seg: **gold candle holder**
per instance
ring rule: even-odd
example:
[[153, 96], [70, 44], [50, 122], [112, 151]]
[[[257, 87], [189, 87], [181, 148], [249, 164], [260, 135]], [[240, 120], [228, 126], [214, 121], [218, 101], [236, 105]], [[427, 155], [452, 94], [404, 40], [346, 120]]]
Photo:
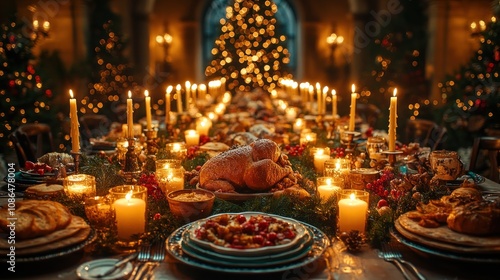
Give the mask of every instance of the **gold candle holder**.
[[63, 185], [66, 195], [72, 198], [88, 197], [92, 197], [96, 195], [96, 186], [95, 177], [90, 175], [84, 174], [74, 174], [66, 177], [63, 181]]
[[158, 150], [157, 139], [157, 132], [158, 132], [157, 128], [154, 128], [150, 130], [144, 130], [144, 133], [146, 137], [146, 147], [147, 155], [150, 156], [154, 156]]
[[164, 192], [165, 196], [172, 191], [184, 189], [184, 173], [185, 171], [181, 164], [181, 161], [176, 159], [166, 159], [162, 160], [156, 160], [156, 170], [155, 174], [158, 181], [160, 189]]
[[343, 187], [343, 181], [340, 177], [336, 176], [338, 177], [318, 177], [317, 180], [316, 186], [317, 190], [317, 194], [321, 197], [322, 202], [326, 202], [330, 197], [334, 196], [338, 198], [338, 196]]
[[109, 229], [114, 222], [114, 218], [111, 201], [110, 197], [106, 196], [94, 196], [86, 199], [84, 203], [85, 213], [92, 227], [96, 229]]
[[140, 171], [139, 160], [137, 154], [135, 150], [135, 138], [128, 138], [128, 144], [127, 151], [125, 155], [125, 160], [122, 171], [121, 172], [122, 177], [126, 180], [126, 182], [130, 184], [136, 182], [141, 170]]
[[167, 157], [169, 158], [182, 160], [186, 158], [187, 154], [187, 149], [185, 143], [179, 142], [172, 142], [174, 143], [170, 143], [166, 144], [165, 149], [166, 147]]

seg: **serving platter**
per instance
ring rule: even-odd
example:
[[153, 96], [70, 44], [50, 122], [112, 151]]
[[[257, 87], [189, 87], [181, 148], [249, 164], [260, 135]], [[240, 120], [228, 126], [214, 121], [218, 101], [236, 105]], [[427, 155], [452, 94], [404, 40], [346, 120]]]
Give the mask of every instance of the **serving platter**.
[[408, 239], [401, 234], [396, 230], [393, 227], [390, 231], [391, 235], [399, 242], [404, 245], [417, 252], [429, 256], [433, 256], [450, 260], [466, 262], [481, 263], [496, 264], [500, 264], [500, 258], [497, 254], [485, 255], [463, 254], [445, 250], [443, 250], [421, 244]]
[[[258, 212], [244, 212], [240, 213], [232, 213], [215, 215], [192, 223], [188, 229], [190, 241], [201, 247], [209, 249], [222, 254], [233, 256], [260, 256], [278, 253], [289, 249], [293, 247], [298, 243], [303, 240], [304, 235], [308, 234], [307, 228], [297, 220], [275, 215]], [[243, 215], [247, 220], [253, 216], [255, 217], [261, 215], [271, 217], [283, 222], [286, 222], [294, 227], [298, 234], [288, 243], [271, 246], [247, 249], [238, 249], [217, 245], [211, 242], [201, 240], [196, 237], [196, 230], [209, 220], [222, 216], [223, 215], [229, 215], [230, 217], [238, 215]]]
[[304, 223], [301, 223], [313, 234], [312, 239], [312, 244], [306, 255], [298, 259], [270, 266], [262, 267], [247, 267], [235, 265], [231, 266], [225, 265], [218, 262], [208, 262], [192, 256], [183, 251], [182, 246], [183, 234], [192, 224], [188, 224], [179, 228], [170, 235], [166, 241], [168, 253], [177, 260], [186, 265], [211, 271], [229, 273], [261, 274], [281, 272], [300, 268], [316, 261], [321, 257], [330, 243], [328, 238], [325, 234], [315, 227]]

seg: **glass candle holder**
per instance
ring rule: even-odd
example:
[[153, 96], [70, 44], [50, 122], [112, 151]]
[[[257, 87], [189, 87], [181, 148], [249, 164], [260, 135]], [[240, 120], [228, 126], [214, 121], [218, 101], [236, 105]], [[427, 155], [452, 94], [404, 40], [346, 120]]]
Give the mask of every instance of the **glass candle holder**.
[[345, 189], [340, 192], [340, 197], [338, 203], [338, 226], [337, 228], [339, 232], [349, 232], [353, 230], [357, 230], [361, 233], [365, 233], [367, 214], [369, 202], [369, 193], [361, 190]]
[[339, 194], [342, 189], [342, 186], [339, 181], [341, 179], [338, 177], [319, 177], [318, 176], [316, 185], [317, 187], [317, 193], [320, 197], [322, 201], [322, 202], [326, 202], [330, 197], [334, 196], [338, 197]]
[[137, 243], [139, 235], [145, 232], [146, 218], [147, 188], [143, 186], [135, 185], [123, 185], [114, 187], [109, 190], [109, 193], [115, 217], [117, 232], [117, 238], [120, 245], [126, 247], [134, 247]]
[[90, 175], [84, 174], [74, 174], [66, 177], [63, 181], [64, 190], [67, 195], [72, 198], [87, 197], [94, 197], [96, 194], [96, 186], [95, 177]]
[[305, 122], [303, 118], [298, 118], [294, 121], [293, 128], [293, 132], [297, 134], [300, 134], [302, 130], [303, 130], [305, 126]]
[[169, 158], [182, 160], [186, 157], [187, 153], [187, 149], [185, 143], [179, 142], [172, 142], [174, 143], [169, 143], [164, 147], [166, 147], [167, 157]]
[[184, 173], [185, 171], [181, 164], [181, 160], [171, 159], [167, 159], [163, 160], [156, 160], [156, 171], [155, 175], [159, 183], [159, 187], [164, 193], [166, 195], [172, 191], [184, 189]]
[[380, 173], [376, 169], [370, 168], [360, 168], [358, 169], [350, 170], [348, 181], [351, 189], [357, 189], [362, 190], [366, 188], [366, 184], [371, 183], [378, 179], [380, 177]]
[[185, 133], [185, 138], [186, 146], [190, 147], [191, 146], [197, 146], [199, 143], [200, 134], [195, 130], [186, 130]]
[[366, 148], [367, 155], [368, 155], [370, 159], [372, 159], [379, 160], [381, 157], [381, 153], [386, 150], [388, 149], [385, 138], [377, 136], [373, 136], [375, 137], [370, 137], [367, 139]]
[[201, 117], [196, 120], [196, 131], [197, 131], [199, 135], [209, 135], [209, 131], [212, 125], [212, 122], [209, 118], [205, 117]]
[[112, 205], [110, 197], [106, 196], [97, 196], [93, 197], [90, 197], [86, 199], [84, 203], [85, 213], [90, 223], [94, 228], [99, 229], [105, 229], [110, 227], [114, 221], [114, 217], [112, 209]]

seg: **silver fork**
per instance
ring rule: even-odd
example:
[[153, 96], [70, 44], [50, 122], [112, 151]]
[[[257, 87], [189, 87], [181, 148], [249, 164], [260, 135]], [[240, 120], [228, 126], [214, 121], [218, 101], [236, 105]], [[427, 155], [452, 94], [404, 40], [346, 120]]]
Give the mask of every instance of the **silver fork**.
[[166, 248], [165, 241], [163, 240], [158, 240], [152, 247], [152, 255], [149, 262], [147, 264], [147, 270], [142, 273], [143, 277], [139, 278], [142, 279], [151, 279], [154, 273], [154, 269], [158, 267], [165, 258]]
[[407, 279], [411, 279], [404, 269], [402, 265], [403, 264], [404, 264], [410, 267], [418, 278], [421, 280], [426, 280], [425, 276], [421, 273], [418, 270], [413, 264], [403, 259], [402, 256], [401, 252], [389, 244], [383, 244], [382, 247], [382, 254], [384, 259], [388, 261], [393, 261], [399, 268], [403, 273]]
[[134, 268], [129, 278], [130, 279], [134, 279], [137, 274], [150, 258], [151, 254], [151, 246], [149, 243], [145, 243], [140, 246], [137, 258], [137, 263]]

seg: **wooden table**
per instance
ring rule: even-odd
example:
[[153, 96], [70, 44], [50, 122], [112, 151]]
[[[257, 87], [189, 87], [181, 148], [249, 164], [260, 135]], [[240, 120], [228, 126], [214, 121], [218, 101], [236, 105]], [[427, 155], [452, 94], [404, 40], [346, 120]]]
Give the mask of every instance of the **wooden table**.
[[[272, 274], [254, 275], [231, 274], [209, 271], [185, 265], [168, 255], [165, 260], [155, 271], [155, 279], [267, 279], [292, 279], [296, 280], [311, 279], [405, 279], [401, 273], [393, 263], [386, 262], [378, 257], [378, 251], [366, 245], [359, 253], [351, 253], [346, 251], [342, 242], [334, 241], [322, 258], [312, 264], [290, 271]], [[415, 251], [392, 240], [400, 249], [405, 260], [410, 261], [429, 279], [498, 279], [499, 275], [498, 264], [489, 264], [458, 261], [428, 255]], [[18, 279], [41, 280], [66, 279], [78, 279], [75, 271], [80, 264], [96, 258], [84, 252], [80, 252], [63, 258], [46, 262], [27, 264], [17, 264], [15, 273], [7, 272], [5, 264], [1, 264], [1, 270], [2, 279]], [[489, 180], [480, 185], [483, 190], [500, 191], [500, 185]]]

